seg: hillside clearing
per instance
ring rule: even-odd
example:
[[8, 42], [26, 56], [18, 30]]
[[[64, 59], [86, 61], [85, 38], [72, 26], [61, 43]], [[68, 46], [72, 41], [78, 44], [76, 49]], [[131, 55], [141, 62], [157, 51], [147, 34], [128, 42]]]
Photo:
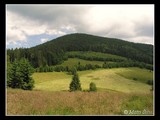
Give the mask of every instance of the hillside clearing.
[[[79, 64], [77, 63], [79, 63], [84, 66], [87, 64], [96, 65], [102, 66], [104, 62], [100, 61], [93, 61], [85, 60], [77, 58], [68, 58], [68, 60], [64, 61], [60, 66], [66, 67], [67, 66], [70, 68], [74, 67], [74, 66]], [[114, 62], [109, 62], [112, 63]], [[57, 66], [58, 66], [58, 65], [57, 64]]]
[[89, 51], [74, 51], [70, 52], [67, 52], [66, 55], [70, 57], [76, 57], [84, 59], [91, 60], [91, 61], [95, 59], [99, 59], [100, 61], [117, 60], [126, 61], [127, 59], [127, 58], [120, 56], [112, 54], [106, 53], [97, 52]]
[[145, 69], [141, 69], [141, 71], [139, 71], [139, 68], [135, 68], [129, 69], [131, 68], [124, 68], [126, 69], [121, 70], [123, 69], [118, 69], [116, 70], [116, 74], [117, 74], [128, 79], [139, 81], [143, 83], [147, 83], [148, 80], [153, 80], [153, 71], [152, 71]]

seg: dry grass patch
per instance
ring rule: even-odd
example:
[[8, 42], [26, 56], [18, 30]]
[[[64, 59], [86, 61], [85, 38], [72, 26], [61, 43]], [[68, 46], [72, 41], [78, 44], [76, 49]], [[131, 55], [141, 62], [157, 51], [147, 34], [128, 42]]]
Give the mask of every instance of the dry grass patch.
[[68, 114], [75, 115], [97, 115], [114, 114], [118, 112], [120, 108], [120, 105], [125, 95], [114, 92], [112, 92], [112, 96], [110, 92], [57, 92], [33, 91], [13, 90], [8, 90], [7, 95], [7, 114], [10, 115], [49, 115], [47, 114], [56, 115], [70, 115]]
[[[111, 91], [99, 92], [65, 92], [37, 91], [31, 91], [17, 90], [9, 89], [7, 92], [7, 115], [102, 115], [123, 114], [123, 110], [132, 108], [135, 103], [134, 104], [134, 99], [130, 100], [135, 94], [132, 95], [132, 94]], [[148, 98], [145, 104], [145, 108], [152, 110], [153, 105], [149, 94], [144, 95], [142, 94], [137, 94], [136, 95], [140, 97], [140, 101], [139, 99], [135, 101], [135, 102], [139, 102], [136, 104], [141, 107], [143, 109], [144, 105], [142, 105], [147, 96]], [[128, 103], [131, 102], [131, 104]]]

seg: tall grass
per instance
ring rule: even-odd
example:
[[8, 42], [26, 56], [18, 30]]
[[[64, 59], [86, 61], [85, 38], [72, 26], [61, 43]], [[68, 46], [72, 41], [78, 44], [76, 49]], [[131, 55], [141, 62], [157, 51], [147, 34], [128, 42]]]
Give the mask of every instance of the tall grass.
[[141, 94], [143, 95], [132, 94], [132, 95], [130, 94], [126, 100], [122, 103], [121, 110], [121, 114], [125, 114], [124, 111], [125, 110], [129, 111], [128, 112], [127, 114], [130, 115], [153, 115], [153, 95], [149, 94]]
[[[90, 82], [94, 82], [96, 84], [98, 92], [68, 92], [69, 88], [69, 84], [71, 81], [72, 76], [66, 73], [62, 72], [38, 73], [34, 73], [33, 77], [35, 80], [35, 87], [33, 91], [27, 91], [15, 89], [7, 89], [7, 115], [124, 115], [124, 111], [134, 110], [141, 111], [145, 110], [148, 111], [144, 115], [153, 115], [153, 91], [150, 91], [150, 86], [139, 81], [139, 79], [147, 79], [147, 80], [152, 78], [153, 73], [144, 69], [134, 68], [115, 68], [113, 69], [105, 69], [82, 71], [78, 72], [80, 78], [81, 84], [83, 90], [89, 89]], [[138, 81], [132, 80], [133, 77], [137, 77]]]
[[[134, 102], [139, 105], [140, 105], [141, 109], [146, 109], [152, 111], [152, 109], [153, 105], [151, 100], [147, 99], [146, 98], [150, 97], [152, 100], [151, 94], [145, 94], [147, 95], [140, 94], [136, 94], [137, 97], [143, 100], [141, 100], [134, 99], [131, 97], [135, 97], [130, 93], [131, 94], [116, 92], [111, 91], [103, 92], [60, 92], [38, 91], [30, 91], [16, 90], [11, 89], [7, 90], [7, 115], [119, 115], [117, 114], [123, 115], [123, 110], [126, 109], [133, 109], [131, 108], [138, 109], [134, 106]], [[142, 102], [146, 101], [145, 104]]]

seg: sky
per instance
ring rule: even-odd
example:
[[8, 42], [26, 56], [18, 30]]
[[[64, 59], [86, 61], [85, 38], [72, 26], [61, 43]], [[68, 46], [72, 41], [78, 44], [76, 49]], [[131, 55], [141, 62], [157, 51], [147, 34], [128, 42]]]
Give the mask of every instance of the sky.
[[117, 38], [132, 42], [150, 44], [154, 45], [154, 4], [133, 4], [135, 5], [129, 4], [125, 5], [119, 4], [108, 4], [92, 5], [88, 4], [86, 5], [78, 4], [72, 5], [38, 4], [27, 4], [29, 5], [23, 4], [7, 4], [6, 7], [6, 48], [18, 48], [22, 47], [25, 48], [29, 48], [56, 38], [67, 34], [76, 33], [83, 33], [112, 38]]

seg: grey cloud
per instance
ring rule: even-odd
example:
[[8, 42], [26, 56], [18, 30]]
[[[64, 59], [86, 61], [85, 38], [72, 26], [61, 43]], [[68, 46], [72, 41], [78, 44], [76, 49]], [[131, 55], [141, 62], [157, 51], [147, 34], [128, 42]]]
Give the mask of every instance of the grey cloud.
[[44, 24], [50, 24], [50, 27], [55, 26], [59, 26], [61, 24], [76, 24], [80, 22], [81, 20], [82, 15], [86, 12], [87, 8], [88, 7], [82, 6], [84, 7], [75, 6], [71, 6], [69, 7], [64, 5], [64, 6], [54, 6], [49, 5], [45, 6], [41, 5], [30, 5], [32, 6], [26, 5], [21, 6], [17, 5], [10, 5], [6, 8], [10, 11], [15, 12], [29, 19], [36, 20]]
[[145, 24], [141, 25], [138, 25], [135, 30], [137, 34], [137, 35], [146, 36], [152, 37], [153, 35], [153, 25], [151, 24]]
[[[124, 27], [125, 22], [119, 22], [119, 19], [122, 19], [118, 17], [117, 21], [109, 22], [109, 24], [97, 24], [104, 27], [101, 29], [96, 30], [96, 26], [94, 26], [94, 23], [90, 24], [87, 23], [92, 20], [90, 16], [89, 11], [92, 7], [93, 6], [77, 6], [73, 5], [69, 6], [65, 5], [57, 5], [59, 6], [51, 5], [7, 5], [7, 10], [15, 13], [19, 15], [24, 17], [26, 19], [38, 22], [40, 26], [41, 25], [46, 25], [48, 30], [52, 30], [52, 29], [60, 31], [67, 33], [72, 32], [78, 32], [92, 34], [100, 36], [119, 38], [123, 39], [127, 39], [131, 41], [134, 41], [130, 38], [135, 38], [141, 36], [153, 37], [153, 27], [152, 22], [146, 22], [142, 20], [134, 22], [133, 29], [129, 27]], [[63, 27], [67, 26], [65, 27], [69, 26], [73, 29], [61, 28]], [[85, 16], [89, 15], [88, 19], [84, 19]], [[130, 20], [129, 19], [129, 23], [134, 21]], [[112, 11], [110, 13], [109, 15], [112, 15]], [[103, 23], [107, 23], [107, 19], [106, 21]], [[106, 16], [109, 14], [105, 14]], [[113, 19], [109, 20], [112, 21], [112, 20]], [[127, 30], [122, 30], [125, 29]], [[132, 31], [134, 32], [129, 32]], [[131, 34], [134, 33], [136, 34]]]

